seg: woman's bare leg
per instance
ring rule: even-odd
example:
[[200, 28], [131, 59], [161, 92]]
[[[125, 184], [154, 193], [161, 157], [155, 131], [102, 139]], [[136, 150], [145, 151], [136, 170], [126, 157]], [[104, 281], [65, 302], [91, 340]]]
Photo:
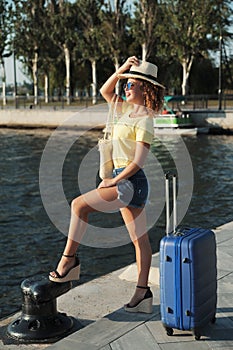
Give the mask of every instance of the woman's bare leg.
[[[95, 190], [88, 192], [76, 198], [72, 201], [71, 210], [71, 217], [69, 231], [67, 241], [64, 250], [63, 254], [71, 256], [75, 254], [81, 241], [83, 236], [85, 233], [88, 220], [88, 215], [92, 212], [105, 212], [115, 210], [120, 208], [124, 205], [117, 198], [118, 194], [117, 193], [116, 187], [109, 187], [107, 188], [95, 189]], [[71, 268], [75, 265], [75, 257], [72, 258], [68, 257], [62, 256], [56, 269], [58, 273], [62, 276]], [[50, 273], [51, 276], [56, 277], [55, 271]]]
[[[151, 246], [150, 244], [148, 235], [146, 231], [146, 216], [145, 209], [128, 207], [121, 209], [121, 213], [129, 233], [132, 240], [135, 248], [136, 260], [138, 272], [138, 278], [137, 285], [144, 287], [147, 287], [150, 268], [151, 264], [152, 254]], [[136, 288], [135, 294], [133, 296], [129, 304], [134, 305], [144, 297], [146, 290], [144, 289]]]

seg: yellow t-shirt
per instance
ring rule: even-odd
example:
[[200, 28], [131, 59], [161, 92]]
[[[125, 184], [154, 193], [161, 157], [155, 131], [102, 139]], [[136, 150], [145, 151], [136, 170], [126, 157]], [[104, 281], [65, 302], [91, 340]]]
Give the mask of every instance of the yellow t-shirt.
[[120, 168], [125, 167], [133, 161], [135, 153], [136, 147], [136, 142], [139, 141], [151, 144], [154, 136], [153, 122], [153, 118], [148, 116], [142, 117], [130, 118], [130, 110], [128, 109], [118, 121], [114, 124], [113, 131], [113, 158], [114, 168]]

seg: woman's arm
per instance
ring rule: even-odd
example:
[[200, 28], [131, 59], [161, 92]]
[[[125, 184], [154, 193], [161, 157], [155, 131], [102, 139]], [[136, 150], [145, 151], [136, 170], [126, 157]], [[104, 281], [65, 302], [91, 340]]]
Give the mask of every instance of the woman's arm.
[[115, 94], [114, 91], [116, 83], [117, 85], [118, 80], [117, 76], [117, 72], [113, 73], [100, 89], [100, 92], [104, 99], [108, 102], [112, 102]]
[[125, 61], [125, 62], [116, 72], [112, 74], [109, 78], [103, 85], [100, 90], [100, 92], [103, 97], [107, 102], [111, 102], [115, 94], [114, 92], [115, 86], [118, 81], [118, 79], [117, 75], [120, 74], [124, 73], [126, 71], [133, 65], [137, 65], [139, 62], [139, 60], [134, 56], [130, 57]]
[[144, 166], [144, 163], [146, 158], [149, 151], [150, 145], [146, 143], [142, 142], [136, 142], [136, 146], [135, 155], [133, 160], [120, 174], [115, 177], [111, 179], [104, 179], [97, 188], [110, 187], [115, 186], [117, 183], [123, 179], [127, 179], [132, 176], [140, 169]]

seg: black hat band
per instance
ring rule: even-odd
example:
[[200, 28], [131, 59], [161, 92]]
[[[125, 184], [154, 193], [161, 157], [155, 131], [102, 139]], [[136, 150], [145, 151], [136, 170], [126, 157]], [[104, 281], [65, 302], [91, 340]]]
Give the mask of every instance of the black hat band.
[[142, 72], [132, 71], [128, 71], [130, 72], [126, 74], [132, 74], [139, 75], [143, 77], [145, 77], [152, 80], [157, 81], [154, 79], [157, 79], [153, 76], [148, 74], [140, 73]]

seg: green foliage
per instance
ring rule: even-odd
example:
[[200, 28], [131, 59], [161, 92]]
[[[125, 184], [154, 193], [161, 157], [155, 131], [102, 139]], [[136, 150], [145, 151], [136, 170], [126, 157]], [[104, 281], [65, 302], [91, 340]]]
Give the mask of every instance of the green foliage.
[[0, 63], [4, 61], [4, 57], [7, 57], [9, 54], [9, 49], [10, 51], [9, 44], [9, 35], [11, 28], [10, 16], [11, 8], [9, 1], [4, 0], [0, 0]]
[[159, 50], [161, 33], [163, 30], [163, 26], [161, 22], [161, 15], [162, 17], [161, 7], [157, 0], [141, 0], [134, 2], [135, 9], [133, 15], [131, 19], [131, 30], [133, 38], [138, 46], [145, 45], [146, 51], [146, 59], [150, 60], [160, 55]]
[[105, 1], [101, 11], [100, 16], [102, 27], [102, 39], [101, 37], [102, 45], [102, 51], [105, 57], [112, 58], [115, 65], [122, 60], [122, 57], [126, 57], [129, 45], [129, 27], [128, 27], [130, 16], [129, 9], [127, 6], [127, 0], [119, 0], [114, 3], [110, 1]]
[[83, 59], [90, 60], [97, 60], [101, 58], [102, 54], [102, 30], [100, 16], [101, 8], [104, 2], [97, 0], [80, 0], [76, 2], [77, 22], [79, 26], [79, 47], [76, 46], [76, 51]]
[[[190, 93], [200, 91], [202, 75], [198, 71], [208, 71], [211, 79], [213, 66], [209, 58], [209, 50], [217, 50], [220, 32], [226, 42], [230, 36], [229, 27], [232, 16], [231, 0], [135, 0], [131, 2], [124, 0], [78, 0], [74, 1], [62, 0], [17, 0], [9, 1], [0, 0], [0, 59], [8, 53], [9, 43], [19, 59], [23, 62], [27, 73], [32, 74], [33, 59], [38, 53], [38, 78], [43, 89], [44, 74], [49, 74], [51, 89], [51, 94], [54, 89], [64, 91], [66, 72], [65, 68], [64, 45], [69, 49], [71, 63], [71, 92], [76, 88], [83, 89], [90, 87], [91, 78], [90, 61], [97, 61], [98, 83], [103, 82], [114, 69], [113, 64], [121, 63], [130, 55], [135, 54], [141, 58], [142, 46], [146, 47], [146, 58], [159, 66], [159, 77], [169, 89], [174, 89], [179, 93], [182, 80], [182, 67], [186, 66], [190, 74], [189, 81]], [[213, 84], [206, 79], [203, 85], [203, 91], [211, 91]], [[229, 71], [227, 76], [222, 74], [230, 84]], [[223, 64], [223, 69], [228, 68]], [[232, 74], [232, 63], [230, 67]]]
[[205, 58], [201, 56], [198, 56], [194, 61], [190, 77], [191, 82], [192, 80], [192, 85], [190, 93], [193, 94], [217, 94], [218, 90], [218, 71], [217, 69], [213, 67], [210, 60]]
[[217, 48], [219, 39], [220, 32], [221, 30], [221, 35], [228, 36], [227, 27], [230, 23], [229, 19], [232, 14], [232, 11], [229, 0], [193, 0], [189, 1], [183, 0], [162, 0], [161, 4], [163, 11], [163, 19], [172, 26], [166, 25], [162, 33], [162, 40], [164, 41], [167, 54], [175, 58], [183, 67], [183, 93], [187, 94], [187, 81], [188, 81], [194, 59], [200, 55], [208, 57], [208, 50]]
[[180, 60], [185, 59], [189, 56], [198, 54], [207, 50], [216, 48], [218, 44], [219, 32], [220, 25], [223, 31], [229, 23], [230, 7], [227, 7], [228, 0], [223, 1], [209, 0], [194, 0], [190, 1], [182, 0], [166, 0], [162, 2], [163, 4], [164, 18], [166, 22], [171, 24], [171, 28], [169, 25], [165, 26], [162, 34], [165, 41], [169, 44], [170, 54], [175, 56]]
[[[14, 1], [14, 15], [13, 20], [14, 30], [13, 34], [12, 43], [13, 48], [16, 53], [17, 57], [27, 66], [29, 73], [32, 69], [32, 64], [34, 57], [35, 53], [38, 53], [40, 58], [46, 51], [41, 48], [48, 47], [48, 38], [45, 31], [45, 23], [44, 19], [45, 13], [45, 1], [39, 0], [33, 2], [25, 0], [20, 1]], [[39, 59], [39, 67], [42, 66], [42, 60]]]

